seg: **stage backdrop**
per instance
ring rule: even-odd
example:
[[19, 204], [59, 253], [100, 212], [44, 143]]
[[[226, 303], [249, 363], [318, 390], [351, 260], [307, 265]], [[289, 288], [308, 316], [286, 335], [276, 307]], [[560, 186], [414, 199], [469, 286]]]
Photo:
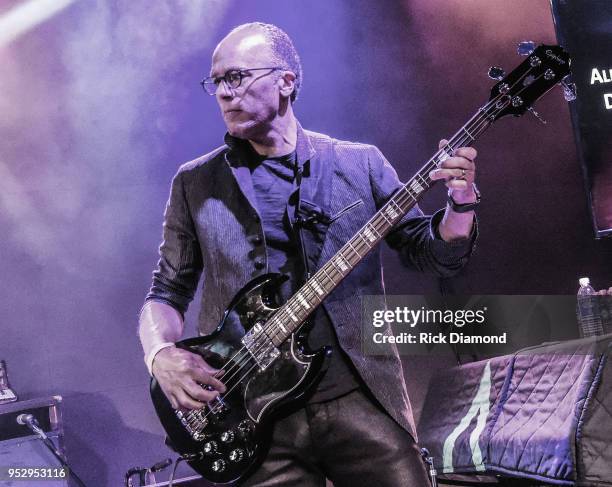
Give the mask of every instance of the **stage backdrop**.
[[604, 0], [588, 0], [578, 3], [561, 0], [552, 0], [552, 5], [557, 35], [573, 58], [573, 79], [580, 95], [572, 106], [571, 112], [579, 155], [582, 163], [586, 190], [589, 200], [595, 234], [600, 237], [612, 237], [612, 147], [609, 134], [612, 130], [612, 68], [610, 61], [612, 50], [612, 4]]
[[[550, 7], [546, 1], [464, 0], [240, 2], [208, 0], [179, 1], [117, 0], [86, 2], [66, 0], [56, 1], [0, 1], [0, 207], [2, 280], [0, 358], [7, 360], [13, 387], [23, 399], [53, 394], [63, 394], [69, 459], [88, 485], [113, 486], [121, 484], [124, 472], [135, 465], [150, 465], [170, 455], [148, 397], [148, 380], [137, 335], [137, 314], [149, 286], [161, 235], [162, 216], [171, 178], [179, 165], [220, 145], [224, 132], [215, 99], [204, 94], [198, 83], [208, 73], [214, 45], [232, 26], [255, 19], [278, 24], [292, 36], [304, 62], [304, 87], [295, 109], [303, 126], [341, 138], [376, 144], [406, 179], [435, 151], [439, 139], [453, 134], [488, 97], [491, 82], [485, 75], [490, 64], [512, 69], [521, 59], [515, 55], [516, 42], [526, 39], [555, 43]], [[484, 199], [478, 211], [480, 235], [472, 262], [446, 286], [465, 293], [575, 293], [578, 277], [589, 275], [596, 287], [612, 285], [611, 241], [594, 241], [566, 102], [559, 91], [548, 95], [537, 107], [547, 126], [528, 114], [520, 120], [501, 120], [478, 144], [478, 182]], [[438, 292], [438, 280], [399, 268], [396, 256], [385, 250], [387, 292], [398, 294]], [[425, 367], [421, 359], [406, 358], [406, 372], [417, 415], [431, 369], [443, 365], [439, 360]], [[423, 209], [432, 212], [445, 203], [445, 190], [437, 187], [423, 200]], [[188, 314], [188, 334], [193, 334], [195, 309]]]

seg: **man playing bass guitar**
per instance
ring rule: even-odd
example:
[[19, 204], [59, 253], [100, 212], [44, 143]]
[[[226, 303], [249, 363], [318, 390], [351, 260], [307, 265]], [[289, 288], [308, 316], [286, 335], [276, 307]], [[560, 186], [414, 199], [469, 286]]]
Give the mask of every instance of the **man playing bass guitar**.
[[[402, 186], [395, 171], [375, 146], [338, 140], [302, 129], [293, 111], [302, 83], [302, 69], [298, 54], [286, 33], [274, 25], [254, 23], [236, 27], [215, 47], [210, 75], [201, 83], [208, 94], [216, 96], [227, 131], [224, 145], [182, 166], [174, 178], [166, 210], [159, 264], [140, 316], [139, 331], [147, 365], [175, 409], [194, 411], [227, 390], [216, 370], [196, 354], [174, 346], [183, 334], [183, 316], [201, 280], [203, 287], [199, 329], [203, 335], [215, 329], [232, 297], [250, 280], [271, 271], [289, 275], [284, 291], [287, 297], [353, 234]], [[245, 485], [268, 486], [324, 486], [326, 476], [337, 486], [428, 486], [427, 476], [417, 448], [415, 428], [399, 355], [363, 356], [360, 341], [360, 295], [383, 295], [380, 249], [373, 249], [312, 315], [309, 339], [312, 349], [331, 344], [333, 350], [324, 374], [302, 407], [275, 422], [270, 451], [262, 465], [245, 481]], [[388, 245], [399, 252], [403, 263], [442, 276], [454, 275], [468, 261], [476, 234], [474, 208], [479, 198], [474, 186], [476, 150], [462, 146], [432, 172], [431, 179], [443, 179], [450, 192], [447, 207], [427, 217], [415, 206], [386, 238]]]

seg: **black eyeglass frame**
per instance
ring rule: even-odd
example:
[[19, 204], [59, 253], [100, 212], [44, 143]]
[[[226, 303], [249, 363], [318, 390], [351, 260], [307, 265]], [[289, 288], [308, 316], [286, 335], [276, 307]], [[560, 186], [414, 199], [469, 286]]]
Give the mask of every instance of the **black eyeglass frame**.
[[[212, 96], [216, 95], [218, 88], [223, 80], [229, 88], [236, 89], [240, 87], [243, 79], [252, 71], [267, 70], [277, 71], [287, 69], [282, 67], [262, 67], [260, 68], [230, 69], [223, 76], [217, 77], [208, 77], [203, 79], [200, 84], [206, 93]], [[228, 76], [233, 73], [238, 73], [238, 79], [237, 83], [228, 79]], [[214, 91], [211, 92], [208, 87], [213, 88], [214, 86]]]

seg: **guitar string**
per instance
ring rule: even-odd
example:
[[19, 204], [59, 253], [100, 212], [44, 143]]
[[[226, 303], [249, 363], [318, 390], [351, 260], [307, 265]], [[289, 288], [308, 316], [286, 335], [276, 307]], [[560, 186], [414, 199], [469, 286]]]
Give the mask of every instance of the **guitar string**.
[[[225, 373], [218, 377], [220, 379], [225, 377], [228, 373], [232, 372], [232, 374], [223, 381], [226, 386], [229, 385], [228, 389], [223, 395], [224, 397], [231, 393], [254, 368], [258, 365], [257, 363], [253, 364], [249, 370], [239, 379], [235, 385], [231, 386], [230, 382], [233, 377], [248, 365], [249, 361], [254, 360], [253, 354], [246, 349], [246, 347], [242, 347], [239, 351], [234, 354], [233, 358], [227, 361], [226, 364], [232, 361], [240, 352], [245, 351], [245, 354], [237, 360], [239, 362], [234, 363], [232, 368], [228, 369]], [[473, 127], [470, 133], [477, 134], [491, 122], [488, 119], [489, 115], [485, 112], [491, 108], [491, 106], [483, 111], [482, 110], [471, 118], [473, 119], [481, 115], [482, 119], [477, 122], [481, 127], [476, 127], [476, 131]], [[372, 222], [368, 222], [378, 236], [378, 240], [382, 240], [381, 231], [381, 223], [384, 226], [394, 226], [384, 218], [383, 220], [375, 218]], [[447, 152], [443, 149], [440, 149], [438, 154], [431, 158], [430, 160], [417, 174], [421, 179], [425, 186], [429, 186], [429, 183], [420, 174], [424, 169], [427, 170], [427, 164], [432, 164], [432, 160], [437, 160], [442, 155], [442, 151]], [[398, 195], [401, 191], [407, 191], [407, 196], [414, 201], [417, 201], [408, 189], [408, 183], [399, 189], [393, 199], [396, 199]], [[262, 344], [262, 345], [259, 349], [254, 351], [256, 353], [261, 351], [264, 347], [269, 346], [269, 342], [260, 335], [259, 340]], [[460, 143], [461, 138], [453, 142], [457, 134], [455, 134], [448, 142], [447, 146], [464, 143], [467, 139]], [[357, 244], [359, 248], [366, 251], [378, 244], [378, 241], [371, 246], [363, 243]], [[302, 292], [306, 299], [313, 297], [317, 299], [316, 293], [311, 290], [310, 292]], [[277, 316], [274, 315], [268, 319], [268, 329], [270, 325], [274, 326], [275, 320], [279, 320]], [[344, 278], [344, 274], [340, 271], [336, 270], [332, 265], [329, 270], [339, 274]], [[323, 272], [330, 281], [335, 285], [336, 283], [334, 278], [330, 277], [328, 273], [325, 271]], [[209, 408], [212, 410], [204, 415], [204, 419], [210, 414], [216, 412], [214, 406]], [[277, 332], [271, 338], [267, 333], [266, 336], [269, 340], [272, 340], [281, 334]], [[284, 308], [291, 308], [293, 304], [290, 302], [291, 300], [282, 307]], [[434, 162], [430, 169], [436, 168], [441, 161]], [[349, 243], [355, 239], [361, 232], [361, 231], [349, 241]], [[323, 266], [324, 268], [334, 261], [333, 259]], [[361, 255], [357, 249], [355, 249], [356, 255]], [[383, 206], [379, 212], [381, 214], [385, 207]], [[339, 250], [338, 254], [342, 253], [343, 248]], [[470, 135], [469, 138], [475, 138]], [[399, 203], [402, 205], [405, 203]], [[302, 291], [298, 291], [299, 294]]]
[[[447, 143], [446, 147], [451, 147], [451, 150], [453, 145], [460, 145], [467, 141], [464, 136], [466, 135], [473, 140], [476, 138], [471, 133], [478, 135], [491, 123], [488, 112], [490, 108], [497, 108], [495, 107], [491, 106], [484, 109], [479, 110], [479, 112], [473, 116], [471, 120], [462, 127]], [[390, 205], [391, 201], [399, 207], [401, 212], [405, 213], [401, 207], [405, 202], [400, 202], [400, 199], [404, 199], [406, 196], [416, 202], [416, 199], [409, 189], [410, 182], [401, 188], [388, 204], [383, 207], [379, 213], [381, 216], [386, 206]], [[425, 179], [424, 180], [423, 176], [420, 174], [431, 169], [437, 168], [440, 161], [437, 159], [442, 155], [442, 151], [448, 154], [444, 148], [439, 150], [439, 153], [434, 156], [430, 160], [417, 174], [421, 179], [425, 186], [429, 186], [430, 183]], [[241, 365], [242, 357], [238, 363], [233, 366], [238, 368], [234, 373], [227, 378], [224, 382], [227, 385], [232, 378], [242, 369], [246, 366], [243, 362]], [[226, 393], [223, 395], [226, 396], [241, 382], [245, 377], [249, 375], [252, 370], [257, 366], [256, 362], [243, 376], [234, 386], [229, 387]], [[365, 250], [366, 254], [370, 247], [367, 244], [355, 242], [356, 236], [361, 234], [361, 231], [347, 243], [352, 245], [350, 241], [354, 241], [358, 248]], [[373, 226], [374, 230], [379, 236], [378, 240], [382, 240], [381, 232], [379, 230], [380, 225], [376, 218], [371, 222], [370, 228]], [[304, 292], [302, 293], [306, 299], [313, 297], [317, 299], [316, 294], [311, 291], [309, 292]], [[352, 265], [354, 265], [343, 255], [343, 250], [348, 249], [347, 244], [337, 253], [343, 256], [341, 257]], [[245, 355], [247, 364], [249, 361], [254, 359], [253, 354], [247, 350]], [[269, 346], [269, 342], [261, 337], [260, 342], [264, 342], [258, 351], [261, 351], [265, 346]], [[333, 259], [330, 261], [332, 265], [330, 270], [337, 272], [344, 278], [344, 274], [340, 271], [335, 271], [333, 264]], [[280, 333], [275, 333], [271, 338], [266, 332], [267, 339], [272, 340], [277, 337]], [[357, 264], [362, 257], [358, 249], [354, 249], [358, 257]], [[274, 326], [274, 321], [275, 317], [273, 316], [268, 320], [268, 324]], [[293, 303], [289, 302], [282, 308], [287, 308], [291, 309]], [[335, 280], [327, 275], [327, 272], [324, 272], [328, 278], [334, 285], [336, 284]], [[219, 378], [221, 378], [231, 371], [234, 371], [230, 368]], [[465, 135], [462, 135], [456, 141], [457, 135], [462, 132], [463, 131]], [[392, 226], [398, 222], [387, 222], [388, 226]], [[234, 357], [239, 353], [247, 347], [244, 347], [236, 353]], [[489, 103], [492, 104], [497, 101], [495, 98]], [[466, 130], [466, 126], [470, 126], [470, 131]], [[402, 191], [406, 193], [402, 195], [397, 196]], [[500, 111], [506, 106], [498, 107]], [[474, 124], [473, 119], [475, 119], [478, 121]], [[211, 413], [215, 412], [213, 407]], [[397, 200], [397, 203], [396, 203], [392, 200]], [[388, 218], [383, 217], [385, 221]], [[503, 95], [499, 95], [500, 99]], [[403, 218], [403, 214], [399, 219]], [[381, 219], [380, 223], [384, 223]], [[414, 179], [416, 178], [412, 178], [411, 183]], [[397, 205], [398, 202], [401, 206]], [[374, 244], [377, 245], [378, 241]], [[299, 290], [296, 294], [300, 293]], [[476, 126], [480, 124], [480, 127]], [[267, 328], [271, 328], [269, 325]], [[208, 416], [208, 412], [205, 417]], [[326, 264], [324, 267], [328, 266]], [[462, 139], [466, 140], [461, 141]], [[485, 107], [487, 106], [485, 103]]]
[[[452, 156], [445, 151], [447, 147], [454, 151], [453, 145], [460, 146], [470, 139], [475, 140], [476, 137], [471, 134], [478, 136], [492, 123], [491, 114], [487, 113], [492, 107], [494, 113], [496, 108], [500, 111], [507, 107], [507, 103], [501, 106], [496, 105], [499, 100], [505, 96], [509, 96], [505, 102], [510, 102], [512, 98], [509, 95], [500, 93], [481, 108], [457, 133], [453, 135], [444, 148], [440, 149], [409, 182], [401, 187], [397, 192], [395, 196], [376, 213], [379, 215], [383, 215], [384, 209], [393, 203], [403, 212], [402, 216], [395, 221], [391, 222], [385, 217], [380, 221], [385, 226], [393, 227], [409, 210], [404, 211], [402, 207], [406, 202], [405, 197], [411, 198], [415, 203], [418, 199], [410, 192], [409, 185], [414, 181], [416, 177], [420, 177], [425, 186], [431, 185], [421, 174], [439, 167], [438, 165], [445, 160], [437, 161], [444, 151], [450, 157]], [[276, 338], [283, 335], [277, 331], [272, 337], [267, 334], [265, 330], [255, 340], [257, 348], [257, 341], [263, 343], [261, 347], [253, 352], [248, 351], [245, 346], [238, 350], [231, 359], [227, 360], [220, 370], [229, 363], [233, 365], [217, 378], [224, 378], [231, 370], [232, 374], [223, 382], [226, 384], [238, 373], [245, 368], [250, 360], [254, 360], [253, 353], [260, 352]], [[351, 242], [355, 240], [370, 223], [374, 224], [374, 231], [379, 235], [376, 242], [371, 246], [367, 244], [355, 242], [355, 244], [365, 251], [364, 257], [371, 248], [378, 245], [379, 241], [383, 238], [377, 228], [379, 222], [375, 222], [378, 218], [376, 215], [372, 220], [366, 223], [363, 228], [342, 247], [336, 255], [340, 255], [343, 259], [353, 266], [357, 264], [362, 257], [358, 250], [354, 248]], [[298, 304], [294, 298], [300, 293], [304, 298], [313, 297], [318, 300], [316, 293], [312, 292], [299, 290], [288, 302], [279, 309], [290, 309], [295, 316]], [[357, 255], [357, 261], [353, 265], [343, 254], [344, 250], [348, 250], [349, 243]], [[234, 390], [257, 365], [257, 361], [239, 380], [224, 393], [224, 397]], [[321, 271], [331, 263], [332, 265], [330, 270], [340, 274], [341, 280], [345, 275], [333, 265], [334, 259], [330, 259], [320, 270]], [[267, 321], [267, 328], [272, 328], [275, 322], [278, 318], [279, 313], [274, 313]], [[531, 67], [512, 85], [512, 88], [531, 72]], [[538, 76], [528, 85], [519, 90], [514, 96], [518, 96], [522, 91], [539, 79]], [[237, 360], [239, 362], [232, 363], [234, 359], [239, 353], [246, 350], [245, 354]], [[327, 278], [335, 285], [338, 285], [333, 278], [329, 277], [326, 271], [323, 271]], [[215, 412], [213, 407], [210, 412], [205, 414], [205, 418], [210, 414]], [[302, 288], [310, 288], [307, 282]], [[469, 131], [465, 128], [472, 124]], [[399, 195], [400, 192], [404, 192], [407, 194]], [[263, 333], [268, 340], [265, 339], [262, 335]], [[321, 299], [317, 306], [323, 301]], [[415, 195], [420, 196], [420, 192]], [[404, 202], [399, 202], [401, 198]], [[307, 316], [300, 321], [304, 321]]]
[[[239, 363], [234, 366], [238, 369], [224, 381], [226, 385], [230, 385], [229, 389], [223, 396], [227, 396], [245, 377], [249, 375], [252, 370], [257, 366], [256, 362], [244, 375], [238, 382], [235, 386], [231, 386], [230, 383], [231, 379], [242, 369], [247, 365]], [[405, 194], [400, 194], [395, 196], [391, 201], [396, 200], [399, 205], [400, 211], [404, 212], [402, 208], [405, 202], [406, 196], [416, 202], [416, 198], [413, 195], [408, 188], [408, 185], [404, 185], [398, 192], [399, 194], [402, 190]], [[482, 131], [482, 127], [486, 127], [490, 123], [487, 117], [487, 110], [485, 110], [485, 114], [480, 116], [481, 120], [477, 121], [481, 124], [481, 127], [476, 127], [475, 132], [473, 126], [469, 128], [475, 133]], [[361, 259], [361, 255], [359, 249], [367, 251], [368, 249], [364, 247], [364, 242], [360, 243], [356, 241], [355, 237], [348, 242], [352, 247], [351, 241], [353, 241], [357, 247], [354, 252], [357, 254], [357, 262]], [[380, 229], [380, 224], [385, 222], [379, 219], [375, 219], [371, 222], [370, 227], [373, 227], [376, 232], [379, 236], [379, 239], [382, 239]], [[316, 298], [316, 294], [313, 293], [310, 286], [307, 288], [305, 288], [306, 291], [302, 293], [307, 301], [310, 298]], [[450, 146], [463, 143], [464, 142], [458, 142], [466, 136], [459, 137], [459, 140], [452, 141], [457, 137], [453, 136], [446, 146]], [[352, 265], [353, 265], [351, 261], [342, 253], [349, 248], [345, 245], [338, 253], [341, 257]], [[440, 161], [438, 160], [441, 154], [442, 150], [447, 151], [441, 148], [440, 153], [431, 159], [436, 161], [431, 168], [438, 167]], [[265, 347], [270, 345], [270, 343], [262, 337], [259, 343], [264, 342], [258, 351], [261, 351]], [[343, 271], [337, 271], [334, 267], [333, 260], [332, 258], [330, 269], [330, 271], [338, 272], [343, 278], [344, 276]], [[246, 362], [248, 363], [249, 361], [254, 359], [253, 354], [247, 351], [246, 354], [247, 359]], [[289, 308], [295, 315], [295, 310], [291, 309], [294, 303], [290, 302], [284, 308]], [[280, 334], [277, 332], [271, 337], [266, 333], [267, 339], [272, 340]], [[274, 317], [272, 317], [268, 322], [273, 328], [275, 322]], [[331, 277], [324, 271], [328, 278], [334, 284], [336, 284], [335, 279]], [[462, 128], [470, 138], [474, 139], [474, 137], [466, 130]], [[420, 176], [427, 187], [430, 184], [421, 176]], [[391, 226], [398, 222], [386, 222]], [[384, 207], [383, 207], [380, 212], [383, 216]], [[233, 372], [231, 368], [225, 373]], [[420, 173], [425, 172], [422, 170], [416, 175], [420, 175]], [[427, 170], [428, 166], [426, 163], [425, 170]], [[213, 409], [210, 413], [215, 412], [213, 407]], [[471, 118], [474, 119], [477, 115]], [[271, 326], [266, 327], [271, 329]], [[357, 233], [360, 235], [361, 231]], [[311, 292], [307, 291], [309, 288]], [[386, 217], [383, 218], [387, 221]], [[465, 125], [469, 125], [469, 123]], [[431, 165], [431, 161], [429, 164]]]
[[[272, 340], [280, 334], [276, 331], [271, 338], [269, 334], [265, 333], [267, 340], [262, 336], [256, 338], [256, 347], [253, 348], [257, 349], [257, 345], [260, 344], [259, 350], [255, 350], [252, 353], [247, 350], [239, 362], [225, 372], [221, 378], [225, 376], [228, 373], [232, 372], [231, 374], [224, 382], [228, 387], [227, 391], [223, 394], [223, 397], [227, 397], [258, 365], [256, 361], [242, 376], [233, 387], [230, 382], [241, 370], [248, 366], [248, 363], [255, 359], [252, 354], [262, 351], [266, 346], [271, 346], [268, 340]], [[404, 199], [407, 196], [414, 201], [417, 201], [408, 189], [405, 185], [401, 190], [404, 194], [394, 197], [402, 207], [404, 203], [399, 201]], [[380, 229], [380, 224], [385, 224], [381, 219], [375, 219], [370, 223], [370, 227], [374, 229], [379, 236], [379, 240], [382, 240]], [[303, 292], [305, 300], [309, 300], [309, 298], [316, 298], [316, 294], [312, 293], [310, 285], [309, 287], [304, 289], [307, 292]], [[210, 410], [204, 416], [204, 420], [211, 414], [218, 412], [222, 406], [217, 407], [208, 405]], [[354, 241], [357, 246], [356, 252], [359, 260], [361, 257], [358, 249], [369, 250], [364, 248], [364, 243], [359, 244], [355, 239], [352, 239], [348, 242]], [[337, 272], [343, 277], [344, 275], [341, 271], [337, 271], [332, 261], [332, 265], [328, 266], [330, 272], [333, 276]], [[329, 276], [328, 271], [323, 270], [324, 275], [335, 285], [336, 283], [334, 278]], [[275, 317], [271, 317], [268, 322], [269, 324], [268, 329], [269, 329], [275, 326]], [[290, 302], [283, 308], [292, 310], [295, 313], [292, 308], [293, 304], [294, 303]], [[345, 249], [341, 249], [339, 253], [344, 259], [350, 262], [344, 255], [342, 252]], [[449, 141], [450, 146], [457, 142], [451, 142], [455, 137]], [[381, 215], [384, 210], [384, 208], [381, 208]], [[246, 356], [246, 360], [242, 359]], [[428, 186], [427, 182], [425, 186]], [[247, 347], [243, 347], [243, 350]]]
[[[295, 295], [300, 294], [308, 300], [313, 297], [318, 299], [316, 293], [312, 291], [311, 286], [307, 287], [311, 289], [309, 292], [303, 292], [299, 291]], [[380, 223], [382, 223], [382, 219], [380, 222], [376, 222], [372, 228], [371, 224], [370, 226], [380, 237], [381, 232]], [[286, 308], [290, 308], [294, 315], [296, 310], [295, 303], [291, 303], [291, 299], [282, 307]], [[357, 243], [355, 244], [360, 247], [358, 248], [366, 251], [375, 245], [369, 246], [363, 242], [360, 244]], [[272, 315], [268, 320], [268, 325], [272, 324], [274, 327], [275, 321], [278, 321], [278, 317], [275, 315]], [[419, 174], [428, 166], [424, 166], [417, 175], [420, 177], [424, 185], [429, 186], [429, 183]], [[330, 277], [328, 273], [324, 271], [324, 274], [328, 274], [325, 276], [334, 284], [336, 284], [335, 280], [331, 277]], [[480, 131], [482, 127], [486, 127], [487, 123], [480, 123], [481, 127], [477, 127], [475, 133]], [[398, 193], [403, 190], [407, 190], [409, 183], [398, 190]], [[333, 270], [333, 272], [343, 275], [341, 271], [337, 271], [333, 266], [332, 268], [327, 270]], [[272, 338], [268, 334], [268, 338], [272, 339], [280, 335], [280, 333], [275, 333]], [[435, 159], [440, 156], [443, 149], [440, 149], [440, 154], [436, 155], [431, 159]], [[355, 240], [356, 236], [362, 233], [361, 230], [357, 235], [352, 238], [349, 242], [350, 243]], [[414, 200], [416, 199], [409, 192], [408, 196]], [[450, 145], [455, 137], [454, 135], [447, 145]], [[438, 166], [435, 162], [431, 169]], [[225, 372], [228, 373], [233, 370], [229, 369]], [[359, 250], [355, 249], [356, 253], [359, 254]], [[345, 257], [343, 256], [344, 260], [349, 260]], [[338, 253], [342, 253], [342, 249], [338, 252]], [[478, 122], [482, 122], [486, 120], [481, 120]], [[246, 355], [251, 356], [251, 354], [249, 353]], [[328, 262], [332, 264], [332, 260]], [[227, 361], [230, 362], [233, 358]], [[477, 115], [471, 118], [475, 118], [478, 114]], [[220, 377], [225, 377], [225, 374], [224, 375]], [[471, 135], [470, 138], [474, 138]], [[453, 143], [459, 143], [457, 141]], [[394, 200], [397, 196], [397, 193], [395, 198], [394, 196]], [[383, 209], [381, 207], [381, 212]], [[234, 357], [237, 355], [235, 353]], [[238, 353], [241, 351], [237, 352]]]
[[[378, 214], [383, 216], [384, 220], [386, 220], [390, 227], [392, 227], [398, 223], [409, 210], [404, 210], [400, 205], [404, 205], [407, 201], [400, 202], [400, 198], [404, 198], [406, 196], [416, 202], [420, 192], [414, 195], [410, 192], [410, 187], [414, 181], [414, 177], [410, 182], [402, 186], [386, 205], [382, 207]], [[485, 113], [491, 108], [498, 108], [500, 112], [507, 104], [500, 107], [495, 106], [482, 109], [476, 114], [450, 139], [446, 146], [452, 149], [451, 145], [455, 145], [460, 146], [470, 139], [475, 140], [475, 138], [472, 133], [466, 130], [466, 126], [470, 125], [471, 122], [475, 125], [470, 128], [477, 128], [473, 133], [479, 136], [491, 122], [490, 117], [491, 116]], [[351, 244], [353, 242], [362, 249], [365, 250], [364, 256], [366, 255], [370, 247], [370, 246], [361, 242], [357, 241], [357, 237], [363, 233], [363, 227], [357, 234], [348, 241], [337, 253], [344, 260], [353, 266], [357, 264], [362, 257], [358, 250]], [[299, 315], [301, 311], [300, 305], [296, 302], [300, 299], [295, 297], [299, 295], [305, 298], [309, 298], [313, 297], [317, 300], [316, 293], [312, 292], [311, 286], [307, 284], [303, 287], [304, 291], [300, 290], [289, 300], [283, 308], [287, 308], [291, 310], [292, 314]], [[441, 154], [436, 154], [417, 174], [416, 176], [420, 177], [422, 182], [427, 186], [431, 184], [420, 174], [437, 168], [442, 161], [437, 160]], [[384, 210], [386, 206], [391, 206], [391, 203], [398, 207], [403, 215], [391, 222], [384, 216]], [[332, 259], [325, 264], [322, 269], [326, 267], [330, 264], [330, 269], [344, 277], [342, 270], [337, 270], [338, 266], [333, 262], [338, 259]], [[350, 247], [357, 255], [357, 260], [354, 265], [344, 254]], [[514, 86], [529, 74], [530, 68], [523, 76], [519, 78], [513, 86]], [[276, 317], [273, 315], [268, 321], [268, 325], [274, 326], [274, 321]], [[325, 272], [326, 276], [334, 285], [338, 284]], [[267, 336], [271, 339], [275, 338], [283, 334], [277, 332], [271, 337]], [[529, 86], [539, 79], [539, 76], [531, 82]], [[523, 87], [515, 96], [521, 93], [526, 87]], [[379, 229], [375, 227], [375, 231], [380, 235]], [[407, 194], [397, 196], [402, 191]], [[476, 123], [472, 120], [480, 118]], [[438, 152], [446, 152], [444, 148]], [[495, 97], [490, 103], [496, 102]], [[507, 101], [509, 102], [512, 98], [508, 97]], [[452, 140], [458, 137], [458, 140], [454, 141]], [[363, 226], [365, 228], [370, 222]], [[500, 95], [499, 98], [503, 97], [505, 95]], [[469, 138], [464, 138], [466, 134]], [[433, 165], [427, 166], [433, 162]], [[301, 320], [303, 321], [308, 315]], [[464, 134], [460, 134], [463, 130]], [[484, 113], [484, 117], [481, 115]], [[447, 151], [448, 156], [450, 156]]]
[[[485, 123], [476, 129], [478, 130], [472, 132], [478, 135], [493, 121], [488, 119], [488, 115], [485, 113], [492, 107], [490, 106], [484, 110], [480, 109], [478, 113], [467, 123], [459, 131], [463, 130], [472, 140], [475, 140], [475, 137], [471, 135], [471, 133], [464, 128], [471, 123], [473, 119], [486, 114], [478, 122], [479, 125], [481, 121]], [[341, 249], [338, 253], [343, 259], [353, 265], [344, 254], [343, 255], [344, 250], [348, 250], [347, 244], [354, 250], [357, 255], [357, 260], [355, 264], [356, 265], [362, 257], [360, 253], [355, 249], [351, 243], [351, 241], [355, 241], [355, 244], [363, 248], [363, 242], [360, 243], [356, 241], [357, 236], [361, 236], [361, 230]], [[317, 299], [316, 294], [312, 292], [311, 287], [306, 288], [308, 286], [308, 282], [304, 287], [305, 289], [310, 289], [310, 292], [304, 291], [305, 292], [299, 291], [295, 294], [301, 294], [306, 300], [306, 297], [313, 297]], [[456, 133], [449, 141], [447, 145], [449, 147], [456, 144], [459, 145], [463, 144], [467, 139], [462, 142], [458, 142], [465, 136], [460, 136], [458, 141], [452, 142], [457, 136]], [[406, 191], [409, 198], [413, 199], [416, 203], [417, 200], [410, 192], [407, 184], [397, 191]], [[268, 324], [267, 328], [272, 328], [274, 325], [274, 320], [277, 319], [277, 316], [273, 315], [269, 319], [267, 324]], [[414, 179], [418, 176], [426, 186], [430, 186], [427, 180], [419, 173], [423, 172], [423, 168], [422, 170], [418, 172]], [[291, 310], [293, 314], [296, 314], [292, 307], [293, 306], [298, 304], [290, 301], [286, 306], [283, 306], [283, 309], [287, 308]], [[333, 265], [333, 260], [332, 258], [330, 269], [330, 271], [338, 272], [343, 278], [345, 276], [342, 272], [335, 269], [336, 266]], [[229, 382], [234, 375], [244, 367], [244, 365], [234, 364], [234, 366], [238, 366], [237, 372], [231, 375], [225, 382]], [[386, 206], [390, 205], [391, 202], [400, 208], [400, 211], [405, 214], [409, 209], [404, 212], [402, 208], [394, 201], [392, 201], [396, 199], [395, 196]], [[494, 98], [487, 104], [483, 108], [489, 105], [497, 102], [496, 98], [501, 98], [505, 95], [501, 94], [497, 96], [499, 97]], [[260, 347], [259, 352], [265, 346], [269, 346], [269, 344], [261, 335], [257, 338], [261, 338], [265, 343]], [[273, 340], [273, 339], [280, 335], [280, 333], [275, 333], [273, 337], [271, 337], [264, 331], [264, 333], [269, 340]], [[247, 362], [254, 358], [251, 352], [247, 351], [246, 358], [247, 356]], [[328, 273], [323, 269], [325, 275], [335, 286], [336, 284], [333, 278], [329, 277]], [[256, 365], [255, 365], [238, 381], [237, 385], [245, 378]], [[529, 69], [524, 75], [517, 80], [513, 87], [519, 82], [528, 74], [531, 69]], [[365, 252], [367, 253], [372, 246], [366, 244]], [[495, 106], [501, 111], [508, 104], [500, 106]], [[431, 169], [438, 166], [438, 164], [442, 161], [437, 161]], [[375, 226], [374, 229], [379, 235], [379, 240], [381, 240], [380, 232], [377, 231]], [[244, 347], [236, 353], [234, 357], [239, 353], [247, 347]], [[436, 160], [439, 156], [437, 155], [432, 158], [432, 160]], [[385, 208], [383, 207], [379, 213], [381, 215], [383, 214], [382, 211]], [[300, 320], [304, 322], [308, 315]], [[227, 391], [226, 396], [233, 388], [233, 387]], [[389, 226], [392, 226], [398, 222], [394, 222]], [[531, 84], [539, 79], [539, 77], [534, 80]], [[386, 217], [383, 218], [388, 221], [386, 223], [390, 223]], [[231, 369], [231, 368], [224, 372], [228, 373]], [[510, 101], [511, 99], [510, 97], [505, 101]], [[424, 170], [428, 170], [426, 165]], [[519, 93], [526, 88], [525, 86]], [[402, 215], [398, 220], [399, 220], [404, 216]], [[319, 300], [318, 306], [322, 300]], [[379, 244], [377, 241], [375, 245]], [[222, 377], [226, 376], [224, 373]], [[419, 197], [419, 194], [415, 195]], [[323, 267], [327, 267], [327, 263], [326, 265]]]

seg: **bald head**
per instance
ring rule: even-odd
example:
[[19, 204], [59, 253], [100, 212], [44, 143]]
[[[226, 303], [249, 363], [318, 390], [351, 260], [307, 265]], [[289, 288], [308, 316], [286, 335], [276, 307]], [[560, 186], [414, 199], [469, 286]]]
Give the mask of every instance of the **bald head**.
[[268, 42], [263, 32], [253, 29], [242, 29], [240, 30], [235, 30], [231, 32], [219, 42], [213, 54], [213, 60], [218, 56], [220, 51], [230, 45], [240, 49], [249, 51], [259, 49], [266, 49], [272, 60], [272, 52], [269, 47]]
[[291, 102], [295, 101], [300, 90], [303, 76], [300, 58], [289, 36], [281, 29], [274, 25], [257, 22], [238, 25], [218, 44], [213, 54], [213, 65], [221, 49], [225, 49], [229, 45], [250, 57], [249, 62], [263, 62], [262, 66], [277, 66], [288, 71], [292, 71], [295, 75], [294, 90], [290, 98]]

